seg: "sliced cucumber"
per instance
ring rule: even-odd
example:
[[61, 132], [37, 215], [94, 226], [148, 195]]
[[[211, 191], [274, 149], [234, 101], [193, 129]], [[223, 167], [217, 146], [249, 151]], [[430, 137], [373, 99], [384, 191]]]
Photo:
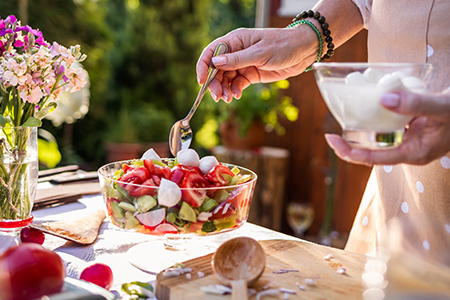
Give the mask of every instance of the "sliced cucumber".
[[121, 208], [126, 211], [131, 212], [133, 213], [137, 211], [137, 208], [133, 205], [129, 203], [125, 202], [121, 202], [117, 205]]
[[157, 205], [157, 201], [151, 196], [147, 195], [143, 195], [137, 199], [137, 209], [139, 212], [140, 213], [144, 213], [148, 211]]
[[119, 219], [124, 218], [125, 216], [123, 209], [120, 207], [118, 202], [112, 201], [114, 202], [110, 202], [110, 205], [112, 212], [114, 218]]
[[199, 211], [202, 212], [206, 212], [210, 211], [218, 205], [217, 201], [216, 201], [213, 199], [208, 199], [199, 207]]
[[125, 225], [125, 229], [132, 229], [139, 225], [140, 223], [138, 219], [134, 217], [133, 213], [129, 211], [128, 211], [126, 212], [125, 213], [125, 220], [126, 218]]
[[196, 222], [197, 220], [197, 216], [194, 210], [188, 203], [184, 202], [182, 202], [178, 217], [183, 220], [189, 221], [192, 222]]

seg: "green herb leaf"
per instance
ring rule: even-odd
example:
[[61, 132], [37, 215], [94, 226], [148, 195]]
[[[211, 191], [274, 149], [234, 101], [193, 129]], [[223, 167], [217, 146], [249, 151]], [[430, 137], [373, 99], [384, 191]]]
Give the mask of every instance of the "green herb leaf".
[[29, 117], [26, 122], [21, 125], [23, 127], [40, 127], [42, 124], [41, 120], [34, 117]]
[[122, 284], [121, 290], [129, 295], [136, 295], [142, 298], [146, 299], [153, 296], [153, 287], [151, 284], [137, 281], [133, 281], [135, 282], [126, 283]]
[[6, 124], [7, 123], [5, 118], [1, 115], [0, 116], [0, 127], [4, 127]]
[[208, 221], [204, 223], [202, 227], [202, 231], [205, 232], [212, 232], [216, 230], [216, 228], [213, 222], [209, 221]]

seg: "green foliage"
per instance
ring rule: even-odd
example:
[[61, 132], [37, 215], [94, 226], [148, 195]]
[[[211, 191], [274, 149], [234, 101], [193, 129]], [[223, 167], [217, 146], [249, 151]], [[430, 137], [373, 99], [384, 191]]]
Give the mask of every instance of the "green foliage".
[[[167, 141], [170, 129], [174, 122], [187, 114], [199, 88], [196, 81], [195, 64], [206, 39], [205, 30], [206, 24], [203, 17], [206, 13], [208, 1], [185, 0], [155, 1], [141, 0], [138, 7], [134, 1], [132, 7], [126, 5], [127, 12], [117, 32], [115, 47], [109, 53], [111, 60], [114, 64], [113, 75], [109, 89], [111, 95], [108, 99], [109, 131], [107, 138], [118, 142], [122, 141], [135, 142], [158, 142]], [[123, 130], [133, 125], [134, 129]], [[192, 126], [196, 127], [195, 120]], [[130, 130], [135, 132], [130, 134]]]
[[239, 125], [239, 134], [244, 137], [254, 119], [258, 119], [265, 124], [268, 131], [275, 130], [277, 134], [281, 135], [285, 133], [285, 129], [280, 123], [280, 118], [284, 118], [290, 121], [295, 121], [298, 117], [298, 108], [293, 105], [291, 98], [284, 96], [280, 97], [280, 89], [285, 89], [289, 87], [289, 83], [286, 79], [270, 84], [254, 84], [245, 89], [240, 100], [234, 100], [229, 104], [223, 101], [216, 103], [208, 103], [209, 108], [209, 112], [205, 117], [205, 125], [199, 132], [196, 137], [199, 143], [205, 147], [210, 148], [217, 145], [211, 141], [219, 141], [216, 135], [219, 126], [214, 124], [214, 122], [220, 123], [232, 117]]
[[[88, 72], [91, 85], [90, 109], [85, 118], [73, 124], [73, 136], [68, 140], [74, 146], [65, 151], [68, 132], [66, 125], [56, 129], [49, 121], [44, 121], [43, 127], [55, 136], [63, 153], [62, 164], [87, 162], [94, 168], [104, 162], [104, 146], [107, 141], [166, 141], [173, 122], [186, 116], [195, 99], [199, 89], [196, 79], [195, 65], [202, 50], [211, 40], [237, 27], [254, 27], [255, 0], [60, 0], [28, 0], [29, 26], [40, 29], [48, 41], [56, 41], [63, 45], [81, 44], [82, 52], [88, 56], [83, 65]], [[194, 133], [200, 130], [210, 106], [204, 104], [212, 99], [204, 99], [191, 122]], [[0, 1], [0, 13], [2, 17], [12, 14], [18, 16], [18, 0]], [[210, 98], [209, 92], [205, 98]]]

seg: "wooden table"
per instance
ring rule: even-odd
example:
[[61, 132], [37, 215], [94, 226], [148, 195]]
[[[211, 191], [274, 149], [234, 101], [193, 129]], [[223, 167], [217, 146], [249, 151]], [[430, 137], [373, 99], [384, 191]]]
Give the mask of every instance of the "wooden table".
[[[362, 281], [362, 274], [366, 260], [365, 256], [337, 249], [299, 240], [265, 240], [260, 242], [266, 252], [266, 267], [263, 274], [252, 288], [257, 292], [267, 289], [272, 289], [279, 294], [265, 299], [283, 299], [281, 289], [287, 289], [296, 293], [289, 295], [289, 299], [331, 299], [336, 300], [343, 299], [362, 299], [363, 288]], [[185, 266], [192, 268], [191, 278], [189, 279], [184, 275], [173, 277], [167, 277], [162, 273], [158, 274], [156, 284], [156, 296], [160, 300], [202, 299], [221, 300], [231, 299], [231, 295], [220, 295], [208, 294], [202, 291], [201, 287], [222, 283], [214, 275], [211, 264], [212, 253], [205, 256], [185, 262]], [[256, 294], [249, 298], [256, 299]], [[327, 260], [327, 255], [332, 257]], [[344, 273], [339, 272], [345, 269]]]

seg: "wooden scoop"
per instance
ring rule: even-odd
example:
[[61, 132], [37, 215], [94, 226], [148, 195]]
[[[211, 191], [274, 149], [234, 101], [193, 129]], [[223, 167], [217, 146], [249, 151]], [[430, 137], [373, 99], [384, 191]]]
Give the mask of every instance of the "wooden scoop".
[[256, 240], [246, 237], [239, 237], [227, 241], [219, 247], [213, 256], [212, 261], [212, 267], [219, 280], [231, 285], [232, 289], [232, 300], [241, 300], [248, 299], [247, 285], [253, 285], [262, 274], [265, 268], [266, 259], [264, 250]]

